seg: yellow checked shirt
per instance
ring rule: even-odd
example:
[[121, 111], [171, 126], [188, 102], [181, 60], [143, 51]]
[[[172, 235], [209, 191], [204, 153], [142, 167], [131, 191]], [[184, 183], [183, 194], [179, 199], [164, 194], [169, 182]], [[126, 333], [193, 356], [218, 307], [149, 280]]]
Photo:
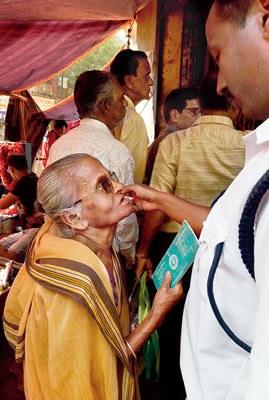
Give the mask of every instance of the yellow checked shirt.
[[[157, 189], [168, 193], [172, 193], [194, 203], [205, 206], [210, 206], [220, 193], [226, 189], [244, 166], [245, 154], [245, 147], [242, 138], [245, 133], [234, 129], [232, 121], [229, 117], [213, 115], [199, 117], [190, 128], [169, 134], [161, 143], [156, 157], [150, 183], [150, 186]], [[169, 233], [178, 231], [181, 226], [177, 223], [167, 217], [159, 230]]]

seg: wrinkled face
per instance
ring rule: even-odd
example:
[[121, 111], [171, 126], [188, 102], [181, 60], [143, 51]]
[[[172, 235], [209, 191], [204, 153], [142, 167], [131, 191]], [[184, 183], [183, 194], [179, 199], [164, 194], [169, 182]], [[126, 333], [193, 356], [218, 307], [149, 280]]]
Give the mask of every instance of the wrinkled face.
[[128, 104], [124, 96], [124, 94], [123, 90], [121, 86], [118, 82], [114, 81], [115, 87], [113, 99], [109, 102], [107, 104], [109, 111], [108, 116], [109, 114], [109, 124], [110, 129], [112, 129], [123, 122], [125, 116], [126, 110], [126, 108]]
[[136, 72], [136, 76], [132, 75], [132, 93], [135, 98], [135, 101], [138, 102], [143, 100], [146, 99], [146, 100], [150, 98], [150, 89], [153, 84], [153, 81], [150, 75], [151, 73], [151, 69], [149, 63], [146, 59], [142, 58], [137, 58], [138, 64], [137, 70]]
[[124, 198], [121, 192], [123, 185], [116, 181], [111, 181], [109, 171], [96, 159], [90, 157], [82, 160], [79, 169], [79, 173], [82, 183], [80, 191], [80, 197], [76, 202], [82, 204], [82, 219], [86, 219], [91, 227], [98, 228], [103, 228], [115, 225], [119, 221], [129, 215], [133, 212], [133, 207], [130, 201]]
[[189, 99], [187, 100], [186, 101], [186, 105], [184, 109], [180, 112], [178, 111], [177, 119], [175, 124], [179, 130], [186, 129], [190, 127], [198, 117], [201, 114], [200, 107], [198, 99]]
[[266, 24], [263, 23], [263, 14], [254, 1], [254, 4], [250, 10], [244, 27], [239, 27], [233, 22], [222, 17], [221, 12], [215, 2], [211, 9], [206, 25], [206, 33], [209, 50], [215, 60], [219, 70], [218, 76], [217, 93], [225, 95], [235, 108], [240, 108], [247, 117], [255, 119], [267, 119], [269, 112], [269, 76], [268, 69], [269, 65], [268, 54], [268, 41], [264, 36]]

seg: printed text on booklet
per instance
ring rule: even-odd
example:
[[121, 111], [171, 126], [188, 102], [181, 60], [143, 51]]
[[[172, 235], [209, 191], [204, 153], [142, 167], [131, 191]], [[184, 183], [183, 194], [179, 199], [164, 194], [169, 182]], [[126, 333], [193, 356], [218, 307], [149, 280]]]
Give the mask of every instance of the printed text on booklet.
[[153, 275], [153, 280], [157, 289], [161, 286], [166, 272], [170, 271], [172, 276], [172, 280], [171, 287], [174, 287], [176, 283], [180, 281], [180, 280], [193, 262], [197, 251], [199, 246], [199, 243], [196, 236], [189, 225], [185, 219], [179, 231], [157, 267]]

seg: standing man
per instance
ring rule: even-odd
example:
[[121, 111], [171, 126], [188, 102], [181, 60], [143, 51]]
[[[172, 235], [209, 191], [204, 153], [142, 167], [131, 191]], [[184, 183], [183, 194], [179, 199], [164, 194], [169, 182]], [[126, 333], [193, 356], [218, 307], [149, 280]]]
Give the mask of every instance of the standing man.
[[[81, 121], [80, 126], [71, 130], [65, 135], [57, 140], [51, 147], [48, 161], [48, 165], [67, 155], [77, 153], [86, 153], [96, 158], [109, 170], [114, 172], [121, 183], [125, 185], [133, 182], [134, 162], [130, 152], [125, 145], [115, 139], [111, 132], [115, 127], [123, 121], [127, 104], [124, 95], [123, 90], [114, 76], [107, 72], [97, 71], [93, 70], [82, 73], [77, 79], [74, 91], [74, 96], [75, 102]], [[114, 243], [116, 250], [120, 252], [125, 258], [125, 265], [130, 267], [130, 264], [134, 263], [136, 242], [138, 238], [138, 226], [135, 214], [131, 215], [119, 222]]]
[[[125, 192], [135, 192], [143, 201], [143, 208], [148, 210], [161, 209], [181, 223], [185, 217], [198, 234], [204, 221], [204, 226], [200, 236], [200, 246], [193, 267], [191, 284], [185, 305], [181, 341], [181, 367], [188, 400], [255, 400], [267, 400], [269, 391], [269, 321], [268, 317], [269, 299], [269, 271], [268, 267], [269, 251], [268, 242], [269, 228], [268, 172], [269, 160], [269, 0], [215, 0], [208, 17], [206, 28], [208, 47], [218, 66], [218, 93], [224, 95], [248, 117], [265, 122], [244, 138], [246, 146], [246, 162], [244, 168], [212, 209], [209, 215], [206, 208], [185, 201], [178, 197], [142, 186], [126, 187]], [[255, 243], [253, 243], [253, 221], [255, 234]], [[260, 186], [260, 179], [263, 183], [261, 191], [256, 188]], [[249, 250], [249, 255], [246, 259], [245, 249]], [[248, 214], [244, 214], [246, 201]], [[250, 226], [250, 231], [244, 228], [246, 224]], [[249, 225], [249, 217], [254, 218]], [[247, 201], [251, 193], [251, 202]]]
[[147, 181], [149, 184], [154, 163], [160, 143], [167, 135], [173, 132], [186, 129], [190, 127], [201, 113], [198, 97], [198, 88], [192, 87], [187, 88], [182, 88], [176, 89], [170, 92], [165, 99], [163, 109], [165, 120], [167, 124], [165, 130], [153, 141], [148, 150], [146, 173]]
[[[191, 285], [185, 307], [182, 334], [181, 367], [186, 388], [188, 400], [213, 400], [217, 399], [242, 400], [267, 400], [269, 391], [269, 344], [268, 340], [269, 328], [268, 310], [269, 306], [269, 276], [268, 271], [269, 248], [267, 244], [269, 233], [269, 213], [268, 190], [263, 197], [254, 223], [255, 237], [254, 253], [250, 268], [254, 269], [255, 281], [243, 263], [245, 246], [251, 254], [251, 234], [239, 239], [239, 227], [248, 216], [241, 219], [242, 213], [250, 192], [269, 167], [269, 0], [216, 0], [211, 8], [206, 25], [206, 33], [209, 50], [219, 68], [217, 89], [219, 94], [223, 94], [249, 118], [266, 121], [253, 132], [246, 136], [246, 162], [245, 167], [226, 192], [214, 206], [206, 222], [200, 238], [201, 245], [193, 271]], [[212, 288], [216, 304], [225, 324], [240, 341], [232, 339], [220, 324], [211, 306], [212, 298]], [[216, 250], [223, 241], [223, 248], [213, 283], [209, 277], [213, 270], [212, 262]], [[250, 207], [249, 213], [255, 213], [255, 207]]]
[[153, 84], [151, 77], [151, 69], [145, 53], [141, 51], [135, 51], [127, 49], [117, 54], [111, 65], [111, 71], [117, 78], [123, 89], [128, 105], [126, 109], [126, 116], [124, 120], [124, 124], [115, 129], [115, 137], [125, 144], [131, 152], [135, 162], [135, 168], [134, 177], [135, 183], [141, 183], [144, 181], [148, 151], [148, 136], [146, 126], [144, 120], [137, 112], [135, 108], [142, 100], [150, 98], [150, 89]]
[[[235, 130], [233, 124], [233, 109], [223, 96], [218, 96], [216, 92], [217, 78], [217, 71], [210, 70], [201, 83], [198, 96], [203, 116], [196, 118], [192, 126], [187, 129], [171, 133], [161, 142], [155, 161], [150, 184], [153, 188], [174, 194], [194, 203], [209, 207], [215, 198], [228, 187], [244, 166], [245, 148], [242, 138], [243, 132]], [[151, 262], [144, 257], [149, 256], [155, 269], [174, 238], [180, 227], [178, 223], [171, 219], [166, 217], [164, 213], [160, 211], [146, 213], [143, 224], [140, 243], [137, 253], [137, 275], [140, 275], [145, 263], [147, 269], [151, 267]], [[186, 121], [193, 120], [193, 114], [197, 115], [197, 103], [195, 108], [185, 108], [184, 115]]]

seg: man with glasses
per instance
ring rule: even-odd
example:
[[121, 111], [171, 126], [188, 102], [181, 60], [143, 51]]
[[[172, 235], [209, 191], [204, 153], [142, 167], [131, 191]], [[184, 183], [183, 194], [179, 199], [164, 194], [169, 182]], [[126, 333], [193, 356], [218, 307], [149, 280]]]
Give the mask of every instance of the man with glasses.
[[160, 134], [156, 138], [149, 147], [146, 170], [146, 182], [149, 184], [154, 163], [160, 143], [166, 136], [173, 132], [180, 130], [185, 130], [191, 126], [201, 113], [198, 98], [198, 88], [192, 87], [182, 88], [176, 89], [170, 92], [165, 99], [163, 106], [163, 112], [165, 120], [167, 124], [165, 130]]
[[[80, 126], [71, 130], [52, 145], [49, 156], [48, 165], [70, 154], [79, 153], [86, 153], [98, 159], [108, 170], [113, 171], [119, 181], [125, 185], [129, 184], [134, 182], [134, 161], [130, 152], [124, 144], [114, 138], [112, 131], [116, 126], [121, 124], [125, 116], [127, 104], [122, 88], [115, 77], [111, 73], [92, 70], [83, 73], [77, 78], [74, 90], [74, 97], [76, 106], [81, 119]], [[114, 245], [124, 258], [126, 267], [130, 268], [133, 264], [135, 260], [135, 249], [138, 236], [138, 227], [136, 215], [132, 214], [119, 222], [114, 241]]]

